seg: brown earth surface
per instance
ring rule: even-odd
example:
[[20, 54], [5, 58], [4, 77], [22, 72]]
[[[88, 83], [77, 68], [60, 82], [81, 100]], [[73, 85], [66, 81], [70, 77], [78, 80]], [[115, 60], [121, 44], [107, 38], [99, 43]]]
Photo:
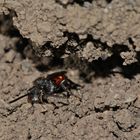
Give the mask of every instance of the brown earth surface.
[[[0, 93], [0, 140], [78, 140], [140, 140], [140, 63], [140, 0], [127, 0], [123, 1], [117, 0], [31, 0], [1, 0], [0, 5]], [[51, 71], [66, 70], [68, 78], [84, 87], [78, 90], [72, 90], [73, 94], [81, 98], [81, 100], [72, 95], [68, 99], [59, 97], [48, 97], [48, 103], [42, 105], [35, 104], [34, 112], [31, 112], [31, 104], [27, 102], [26, 97], [11, 104], [7, 102], [27, 93], [28, 89], [32, 87], [33, 81], [41, 76], [47, 76]]]

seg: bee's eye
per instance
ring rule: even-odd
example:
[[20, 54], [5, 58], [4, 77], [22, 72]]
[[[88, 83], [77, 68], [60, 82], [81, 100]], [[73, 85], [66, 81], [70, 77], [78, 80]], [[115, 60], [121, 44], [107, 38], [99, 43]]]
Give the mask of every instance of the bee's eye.
[[35, 96], [33, 97], [28, 97], [28, 102], [33, 103], [39, 103], [39, 98]]

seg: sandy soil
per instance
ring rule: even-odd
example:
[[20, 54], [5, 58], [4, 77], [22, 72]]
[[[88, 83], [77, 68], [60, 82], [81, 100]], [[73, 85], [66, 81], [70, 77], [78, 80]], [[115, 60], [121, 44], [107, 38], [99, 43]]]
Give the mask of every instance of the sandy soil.
[[[140, 18], [140, 0], [127, 0], [123, 1], [117, 0], [47, 0], [42, 1], [36, 0], [28, 0], [24, 1], [18, 0], [1, 0], [0, 5], [0, 90], [0, 140], [78, 140], [140, 140], [140, 75], [140, 26], [139, 22]], [[48, 103], [41, 105], [36, 103], [34, 112], [31, 112], [31, 104], [28, 103], [26, 97], [12, 104], [7, 103], [19, 96], [27, 93], [27, 90], [31, 87], [34, 80], [41, 76], [47, 76], [49, 72], [56, 71], [62, 69], [67, 70], [67, 76], [75, 82], [84, 86], [78, 90], [72, 90], [73, 94], [83, 98], [80, 100], [74, 96], [70, 96], [68, 99], [55, 97], [49, 97]]]

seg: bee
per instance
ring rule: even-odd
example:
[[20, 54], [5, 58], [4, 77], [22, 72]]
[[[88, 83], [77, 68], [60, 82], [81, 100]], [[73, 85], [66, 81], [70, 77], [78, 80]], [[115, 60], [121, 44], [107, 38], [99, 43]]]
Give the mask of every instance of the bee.
[[41, 103], [48, 102], [47, 99], [49, 96], [53, 96], [58, 95], [65, 91], [68, 94], [65, 96], [70, 97], [68, 96], [72, 95], [71, 89], [77, 89], [82, 86], [80, 85], [75, 83], [69, 79], [68, 78], [66, 75], [66, 71], [62, 71], [58, 72], [55, 72], [51, 74], [50, 74], [46, 77], [41, 77], [37, 79], [33, 82], [33, 87], [30, 88], [25, 95], [23, 95], [9, 102], [10, 104], [15, 102], [24, 97], [28, 96], [28, 102], [32, 104], [33, 105], [35, 103]]

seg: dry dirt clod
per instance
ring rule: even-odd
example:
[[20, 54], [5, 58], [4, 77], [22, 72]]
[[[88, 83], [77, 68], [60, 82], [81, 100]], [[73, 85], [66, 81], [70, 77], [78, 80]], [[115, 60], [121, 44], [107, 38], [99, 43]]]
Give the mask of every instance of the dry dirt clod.
[[114, 114], [113, 119], [114, 117], [114, 121], [120, 130], [124, 132], [129, 132], [133, 130], [136, 124], [135, 120], [133, 119], [133, 115], [132, 114], [129, 110], [123, 109], [118, 111]]
[[14, 61], [16, 54], [17, 53], [13, 50], [11, 50], [5, 54], [5, 62], [10, 63], [12, 63]]

